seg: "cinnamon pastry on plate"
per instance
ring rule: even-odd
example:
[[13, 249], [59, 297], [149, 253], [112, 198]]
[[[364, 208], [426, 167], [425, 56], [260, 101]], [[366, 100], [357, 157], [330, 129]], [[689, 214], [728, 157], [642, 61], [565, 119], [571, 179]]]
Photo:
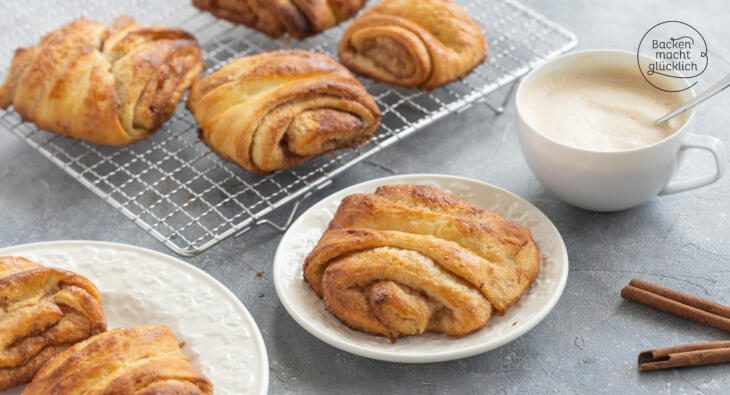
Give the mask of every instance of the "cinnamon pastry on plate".
[[156, 26], [139, 26], [130, 17], [118, 17], [110, 26], [85, 18], [77, 19], [44, 36], [37, 45], [16, 50], [8, 73], [0, 89], [0, 107], [7, 109], [11, 104], [24, 120], [33, 122], [40, 128], [66, 136], [100, 144], [121, 146], [146, 138], [171, 117], [184, 92], [202, 71], [204, 64], [198, 43], [192, 35], [179, 29]]
[[297, 38], [302, 38], [319, 33], [351, 17], [365, 5], [366, 0], [193, 0], [193, 4], [200, 9], [210, 12], [216, 16], [233, 22], [243, 24], [273, 37], [278, 37], [286, 33]]
[[44, 363], [73, 344], [86, 339], [106, 329], [106, 322], [98, 290], [89, 280], [72, 272], [43, 266], [30, 260], [20, 257], [6, 256], [0, 258], [0, 391], [29, 382]]
[[115, 329], [95, 336], [73, 346], [49, 361], [38, 373], [24, 390], [23, 395], [109, 394], [130, 395], [179, 394], [192, 395], [213, 394], [213, 387], [210, 381], [198, 371], [190, 359], [181, 352], [177, 339], [166, 326], [142, 326], [140, 327]]
[[200, 126], [202, 139], [213, 151], [254, 173], [266, 174], [279, 169], [293, 167], [309, 159], [334, 150], [363, 144], [370, 139], [378, 126], [381, 114], [373, 99], [359, 82], [343, 67], [326, 55], [300, 50], [283, 50], [239, 58], [193, 84], [187, 104]]
[[485, 38], [479, 26], [462, 7], [450, 0], [384, 0], [361, 15], [346, 29], [339, 44], [339, 56], [342, 63], [351, 70], [377, 80], [410, 88], [433, 89], [464, 76], [484, 60], [487, 50]]
[[529, 229], [505, 219], [493, 212], [476, 206], [465, 200], [431, 187], [414, 185], [381, 186], [372, 194], [354, 194], [343, 199], [329, 227], [305, 261], [304, 278], [332, 314], [351, 328], [395, 340], [399, 337], [434, 332], [456, 337], [464, 336], [485, 326], [493, 312], [502, 315], [527, 291], [540, 270], [540, 254]]

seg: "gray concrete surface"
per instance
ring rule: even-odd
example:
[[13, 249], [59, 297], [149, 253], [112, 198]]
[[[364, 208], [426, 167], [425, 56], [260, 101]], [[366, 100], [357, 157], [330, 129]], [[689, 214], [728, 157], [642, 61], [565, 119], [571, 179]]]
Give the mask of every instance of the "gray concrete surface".
[[[477, 107], [441, 121], [337, 177], [334, 184], [309, 200], [307, 206], [333, 191], [361, 181], [396, 173], [431, 172], [473, 177], [509, 189], [533, 202], [552, 219], [567, 241], [571, 269], [566, 289], [556, 308], [538, 327], [514, 342], [486, 354], [455, 362], [421, 365], [392, 364], [364, 359], [332, 348], [305, 332], [289, 317], [277, 299], [271, 277], [272, 258], [281, 235], [263, 227], [238, 239], [229, 239], [203, 255], [185, 260], [210, 273], [233, 291], [250, 310], [261, 329], [268, 348], [271, 369], [270, 392], [274, 394], [302, 393], [382, 394], [563, 393], [730, 393], [729, 366], [718, 366], [642, 374], [637, 373], [635, 359], [639, 350], [694, 341], [727, 339], [727, 334], [622, 301], [618, 291], [632, 278], [641, 278], [730, 304], [730, 176], [713, 186], [688, 193], [656, 199], [632, 210], [611, 214], [590, 213], [563, 204], [544, 190], [529, 171], [520, 155], [513, 124], [513, 104], [504, 115], [496, 117], [485, 107]], [[0, 246], [39, 241], [67, 239], [90, 239], [128, 243], [164, 252], [168, 250], [10, 133], [0, 133]], [[573, 30], [580, 39], [579, 48], [634, 48], [645, 31], [660, 20], [679, 19], [691, 23], [704, 34], [710, 49], [710, 66], [700, 81], [700, 89], [730, 70], [730, 51], [725, 40], [730, 36], [730, 4], [723, 1], [527, 1], [530, 5]], [[730, 135], [730, 93], [725, 93], [699, 109], [694, 131], [718, 136], [727, 142]], [[697, 174], [710, 168], [708, 155], [691, 155], [683, 175]], [[272, 219], [282, 221], [286, 213], [280, 212]]]

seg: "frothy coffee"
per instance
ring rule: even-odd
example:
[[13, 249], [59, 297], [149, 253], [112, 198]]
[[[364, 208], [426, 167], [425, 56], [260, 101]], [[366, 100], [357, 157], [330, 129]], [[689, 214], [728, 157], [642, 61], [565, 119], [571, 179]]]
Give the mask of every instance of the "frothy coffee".
[[655, 120], [682, 104], [682, 95], [658, 90], [645, 82], [636, 68], [600, 66], [571, 69], [557, 70], [537, 76], [523, 87], [520, 104], [524, 118], [529, 125], [546, 136], [561, 143], [583, 149], [597, 151], [619, 151], [632, 149], [653, 144], [671, 135], [687, 121], [688, 113], [678, 116], [658, 127], [654, 125]]

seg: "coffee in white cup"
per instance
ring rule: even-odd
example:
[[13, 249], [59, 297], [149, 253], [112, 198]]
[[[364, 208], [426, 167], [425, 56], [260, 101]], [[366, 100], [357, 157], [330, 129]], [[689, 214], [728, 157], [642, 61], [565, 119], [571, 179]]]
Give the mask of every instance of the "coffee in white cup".
[[[655, 89], [639, 75], [637, 61], [648, 64], [652, 59], [630, 51], [612, 50], [588, 50], [563, 55], [539, 66], [523, 79], [516, 93], [517, 130], [522, 151], [531, 170], [544, 186], [562, 200], [576, 206], [595, 211], [615, 211], [630, 208], [656, 196], [686, 191], [714, 183], [725, 174], [727, 158], [723, 142], [715, 137], [691, 133], [690, 128], [694, 112], [690, 109], [663, 129], [652, 129], [651, 123], [673, 108], [674, 104], [691, 100], [695, 94], [687, 80], [679, 78], [674, 81], [683, 91], [671, 94]], [[685, 179], [672, 179], [679, 163], [680, 153], [688, 150], [705, 150], [714, 156], [715, 172]], [[602, 80], [607, 75], [616, 82]], [[620, 90], [611, 89], [611, 85], [621, 86]]]
[[660, 126], [654, 124], [656, 120], [682, 104], [684, 95], [657, 89], [644, 81], [638, 68], [634, 65], [598, 65], [590, 68], [577, 68], [567, 67], [535, 76], [522, 93], [522, 114], [526, 122], [549, 138], [566, 145], [592, 151], [620, 151], [633, 149], [657, 143], [673, 134], [687, 121], [689, 114], [685, 113], [671, 119]]

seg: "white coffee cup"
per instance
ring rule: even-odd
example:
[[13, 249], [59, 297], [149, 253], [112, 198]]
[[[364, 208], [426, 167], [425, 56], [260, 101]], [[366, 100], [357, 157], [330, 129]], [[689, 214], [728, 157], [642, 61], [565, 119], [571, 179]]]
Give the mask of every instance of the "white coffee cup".
[[[624, 66], [631, 64], [636, 67], [638, 55], [634, 52], [615, 50], [588, 50], [563, 55], [537, 67], [523, 79], [516, 93], [517, 130], [522, 151], [531, 170], [544, 186], [562, 200], [577, 207], [597, 211], [618, 211], [636, 206], [658, 195], [665, 195], [682, 192], [712, 184], [724, 175], [727, 161], [724, 143], [715, 137], [690, 133], [690, 126], [694, 117], [693, 112], [681, 127], [665, 139], [650, 145], [623, 151], [592, 151], [563, 144], [548, 137], [526, 122], [521, 99], [526, 87], [539, 75], [578, 64], [582, 67], [601, 66]], [[716, 166], [715, 173], [682, 180], [672, 180], [685, 150], [698, 149], [709, 151], [714, 157]], [[696, 95], [692, 88], [682, 91], [683, 101], [688, 101]], [[689, 85], [685, 80], [679, 80], [683, 87]], [[640, 57], [641, 61], [650, 61], [650, 58]]]

